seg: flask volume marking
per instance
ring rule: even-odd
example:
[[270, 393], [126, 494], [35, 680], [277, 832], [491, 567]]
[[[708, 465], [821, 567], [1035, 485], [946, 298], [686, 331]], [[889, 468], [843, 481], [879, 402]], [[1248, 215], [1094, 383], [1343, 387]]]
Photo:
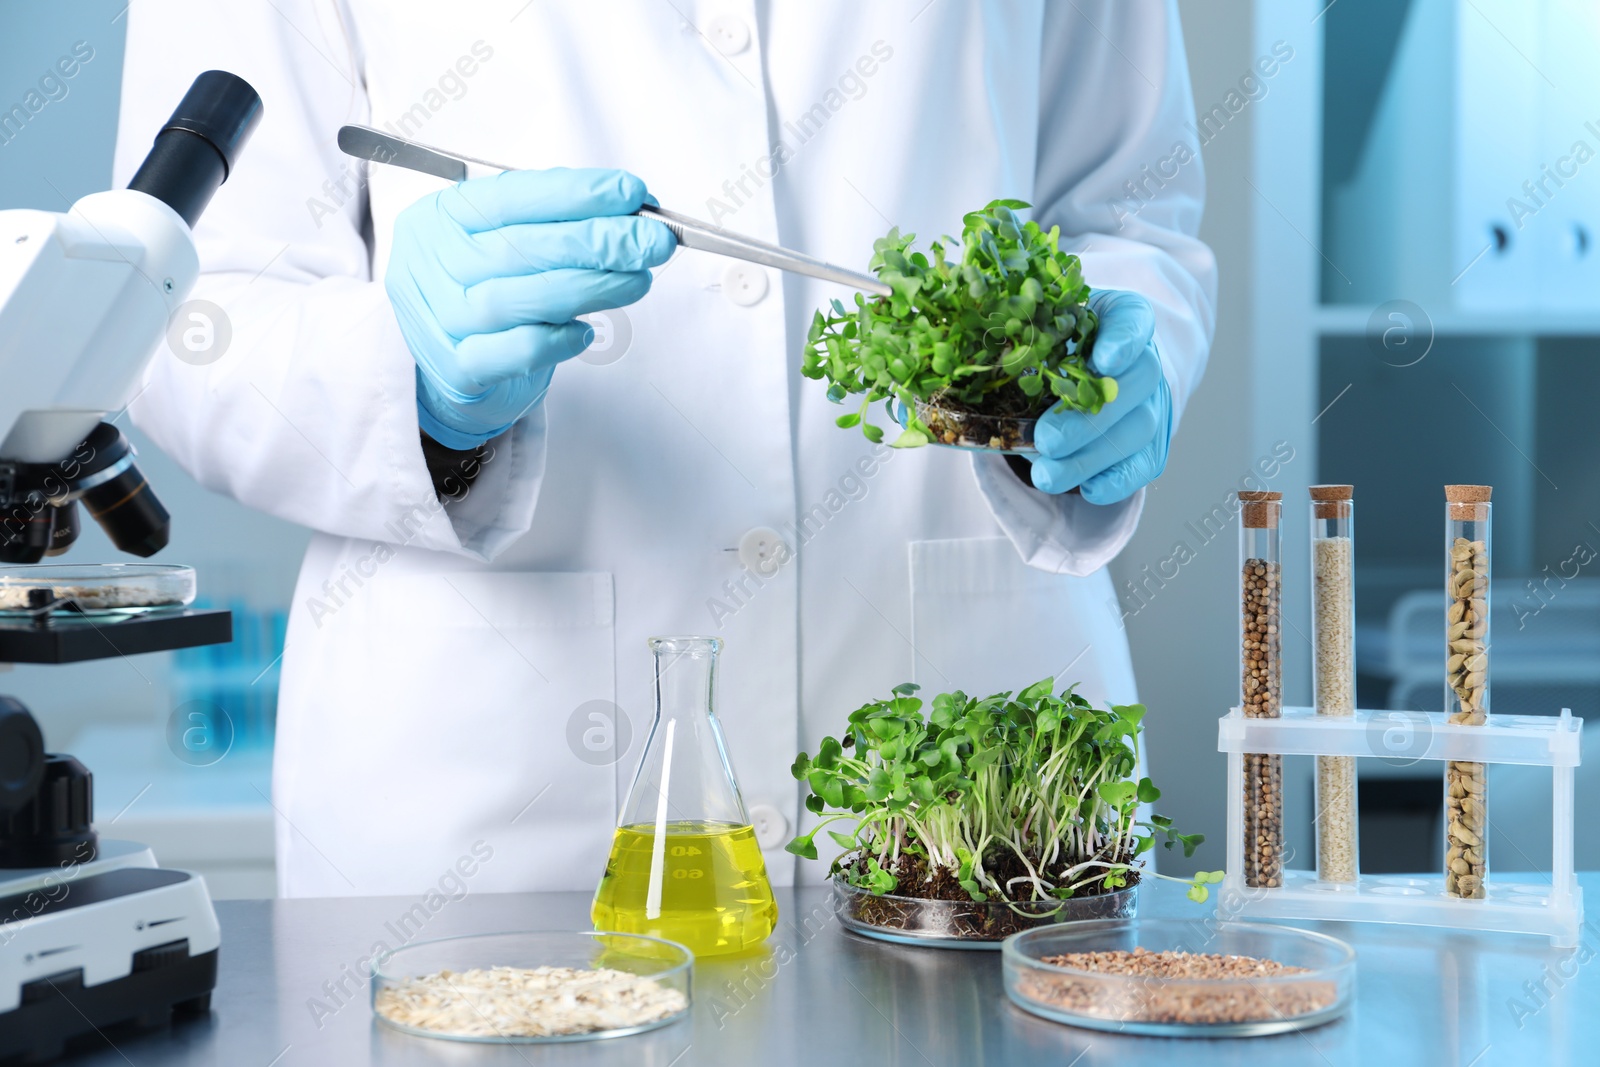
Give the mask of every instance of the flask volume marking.
[[676, 720], [672, 719], [666, 723], [662, 775], [656, 816], [650, 877], [646, 900], [646, 919], [653, 920], [660, 919], [664, 870], [669, 788]]

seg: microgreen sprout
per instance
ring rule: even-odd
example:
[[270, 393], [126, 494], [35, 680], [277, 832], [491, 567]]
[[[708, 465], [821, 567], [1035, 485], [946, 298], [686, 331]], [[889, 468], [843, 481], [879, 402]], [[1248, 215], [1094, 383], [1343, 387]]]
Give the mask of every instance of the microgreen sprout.
[[917, 415], [917, 401], [989, 415], [1032, 417], [1053, 406], [1095, 414], [1118, 394], [1116, 379], [1095, 375], [1087, 366], [1097, 325], [1078, 257], [1061, 251], [1059, 226], [1046, 231], [1015, 213], [1030, 206], [1019, 200], [997, 200], [964, 217], [960, 262], [946, 262], [944, 242], [932, 242], [927, 254], [911, 250], [914, 236], [895, 229], [875, 242], [871, 268], [894, 292], [887, 298], [856, 294], [854, 310], [834, 299], [830, 314], [815, 313], [802, 366], [804, 376], [829, 381], [828, 398], [839, 404], [848, 396], [861, 397], [859, 409], [837, 417], [839, 427], [858, 427], [874, 444], [883, 440], [885, 431], [867, 421], [869, 405], [886, 399], [904, 406], [904, 430], [891, 444], [905, 448], [929, 443], [936, 435]]
[[[1204, 836], [1178, 833], [1166, 815], [1137, 822], [1136, 809], [1161, 797], [1149, 777], [1134, 778], [1144, 706], [1136, 704], [1097, 709], [1069, 687], [1057, 696], [1049, 678], [1018, 691], [974, 699], [958, 691], [935, 696], [926, 710], [914, 684], [898, 685], [888, 699], [868, 703], [851, 714], [843, 738], [824, 737], [814, 757], [801, 752], [791, 771], [809, 786], [806, 808], [822, 818], [814, 829], [790, 842], [787, 850], [805, 858], [819, 858], [814, 838], [823, 829], [845, 851], [831, 871], [879, 896], [898, 889], [902, 858], [918, 857], [925, 878], [947, 871], [973, 901], [1044, 901], [1119, 889], [1141, 875], [1139, 857], [1160, 842], [1190, 857]], [[1188, 881], [1190, 899], [1203, 903], [1223, 872], [1201, 872]]]

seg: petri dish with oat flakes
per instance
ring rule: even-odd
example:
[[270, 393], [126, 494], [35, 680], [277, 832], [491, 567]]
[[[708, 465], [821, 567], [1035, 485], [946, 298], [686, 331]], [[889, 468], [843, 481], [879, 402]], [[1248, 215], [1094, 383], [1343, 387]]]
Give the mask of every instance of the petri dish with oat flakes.
[[414, 1036], [476, 1043], [513, 1044], [578, 1041], [629, 1036], [663, 1027], [686, 1017], [690, 1009], [693, 955], [684, 945], [648, 936], [606, 932], [516, 932], [466, 936], [419, 942], [382, 954], [374, 965], [370, 991], [374, 1016], [383, 1025]]
[[27, 617], [49, 614], [119, 615], [183, 608], [194, 602], [196, 595], [196, 575], [192, 566], [133, 563], [105, 563], [101, 564], [72, 564], [16, 565], [0, 569], [0, 616]]
[[1009, 937], [1002, 949], [1004, 984], [1009, 998], [1021, 1009], [1054, 1021], [1085, 1028], [1132, 1034], [1174, 1037], [1241, 1037], [1281, 1033], [1319, 1026], [1344, 1016], [1354, 998], [1355, 952], [1348, 944], [1326, 935], [1266, 924], [1167, 919], [1111, 919], [1040, 928]]

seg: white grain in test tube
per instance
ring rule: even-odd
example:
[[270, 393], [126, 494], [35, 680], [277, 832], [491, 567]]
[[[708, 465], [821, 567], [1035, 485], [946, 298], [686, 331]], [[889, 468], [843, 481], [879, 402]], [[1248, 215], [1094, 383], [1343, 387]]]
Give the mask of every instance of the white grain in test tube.
[[[1315, 681], [1315, 701], [1317, 714], [1345, 717], [1355, 714], [1353, 646], [1353, 541], [1347, 537], [1313, 538]], [[1317, 758], [1317, 811], [1318, 875], [1320, 880], [1347, 883], [1357, 880], [1357, 829], [1355, 757], [1323, 756]]]

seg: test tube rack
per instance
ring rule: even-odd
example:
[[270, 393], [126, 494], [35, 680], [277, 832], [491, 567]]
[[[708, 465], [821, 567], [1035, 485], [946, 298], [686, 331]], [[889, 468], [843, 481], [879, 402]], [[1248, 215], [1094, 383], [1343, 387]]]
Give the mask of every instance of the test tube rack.
[[[1283, 707], [1279, 718], [1246, 718], [1236, 706], [1219, 720], [1218, 749], [1228, 756], [1227, 870], [1219, 891], [1219, 919], [1264, 918], [1380, 922], [1547, 935], [1556, 948], [1576, 948], [1583, 919], [1582, 893], [1574, 869], [1574, 770], [1580, 764], [1583, 721], [1564, 708], [1559, 716], [1491, 716], [1485, 725], [1449, 725], [1444, 713], [1360, 710], [1350, 717], [1318, 715], [1309, 707]], [[1459, 899], [1446, 894], [1442, 876], [1360, 875], [1354, 885], [1319, 881], [1314, 871], [1285, 869], [1279, 887], [1249, 887], [1244, 884], [1244, 754], [1393, 758], [1396, 753], [1384, 741], [1391, 730], [1410, 731], [1404, 758], [1433, 761], [1449, 760], [1551, 767], [1553, 778], [1553, 830], [1552, 875], [1549, 885], [1496, 878], [1492, 852], [1484, 899]], [[1491, 791], [1487, 805], [1492, 820], [1494, 799]], [[1439, 798], [1443, 807], [1443, 773]]]

